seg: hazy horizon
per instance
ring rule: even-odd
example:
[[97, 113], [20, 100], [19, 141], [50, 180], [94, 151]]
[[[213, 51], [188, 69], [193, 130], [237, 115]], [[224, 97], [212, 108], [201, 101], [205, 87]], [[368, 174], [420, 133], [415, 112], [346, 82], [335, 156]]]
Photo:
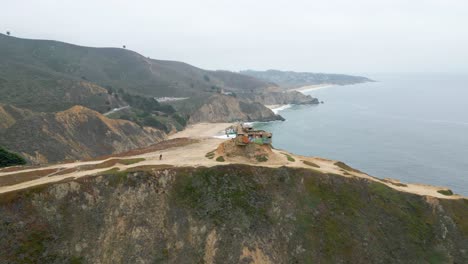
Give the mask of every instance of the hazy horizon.
[[468, 23], [468, 18], [464, 11], [468, 10], [468, 2], [457, 0], [442, 1], [438, 0], [394, 1], [357, 0], [352, 2], [341, 0], [314, 2], [302, 0], [290, 1], [224, 1], [205, 0], [196, 2], [182, 1], [135, 1], [130, 4], [126, 1], [69, 1], [47, 0], [36, 2], [20, 0], [3, 3], [4, 12], [0, 18], [0, 32], [5, 33], [8, 29], [13, 36], [22, 38], [51, 39], [85, 46], [102, 47], [119, 47], [123, 45], [145, 56], [157, 59], [182, 61], [206, 69], [221, 69], [237, 71], [246, 69], [261, 70], [273, 69], [299, 71], [355, 74], [361, 73], [418, 72], [468, 73], [468, 68], [468, 31], [465, 27]]

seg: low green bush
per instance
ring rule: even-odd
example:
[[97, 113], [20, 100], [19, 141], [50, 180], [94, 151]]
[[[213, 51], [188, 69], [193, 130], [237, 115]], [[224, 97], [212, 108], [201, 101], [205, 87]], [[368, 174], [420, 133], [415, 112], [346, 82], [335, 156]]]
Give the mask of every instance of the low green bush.
[[453, 194], [452, 190], [448, 189], [446, 190], [438, 190], [437, 192], [444, 195], [449, 196], [453, 195]]
[[22, 165], [26, 164], [26, 162], [24, 158], [19, 155], [15, 153], [10, 152], [5, 149], [1, 147], [0, 148], [0, 167], [5, 167], [9, 166]]

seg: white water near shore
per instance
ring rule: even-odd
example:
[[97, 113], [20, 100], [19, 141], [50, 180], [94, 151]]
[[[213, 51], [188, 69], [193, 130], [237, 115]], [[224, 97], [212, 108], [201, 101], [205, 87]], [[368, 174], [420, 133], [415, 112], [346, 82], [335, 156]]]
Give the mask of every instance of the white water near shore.
[[275, 114], [279, 114], [277, 113], [279, 112], [286, 109], [290, 108], [293, 105], [288, 104], [286, 105], [267, 105], [266, 107], [270, 108]]
[[[302, 93], [306, 95], [310, 92], [318, 90], [333, 87], [337, 85], [329, 84], [325, 84], [323, 85], [315, 85], [305, 86], [293, 89], [290, 91], [297, 91]], [[290, 104], [285, 104], [287, 105], [267, 105], [265, 106], [272, 110], [275, 114], [277, 114], [281, 111], [291, 108], [294, 105]]]

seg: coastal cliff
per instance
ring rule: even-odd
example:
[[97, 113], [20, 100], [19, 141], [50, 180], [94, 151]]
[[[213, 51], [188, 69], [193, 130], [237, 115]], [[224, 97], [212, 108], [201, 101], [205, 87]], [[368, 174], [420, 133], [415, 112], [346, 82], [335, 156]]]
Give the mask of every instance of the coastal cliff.
[[298, 105], [305, 104], [319, 104], [319, 99], [315, 98], [297, 91], [270, 91], [266, 92], [249, 94], [239, 94], [239, 98], [240, 97], [248, 101], [259, 102], [265, 105], [281, 105], [294, 104]]
[[161, 166], [142, 167], [131, 172], [110, 172], [105, 175], [84, 177], [76, 180], [68, 179], [58, 183], [0, 194], [0, 263], [32, 262], [56, 263], [311, 263], [466, 263], [468, 259], [467, 247], [468, 243], [468, 201], [464, 199], [450, 200], [427, 197], [396, 191], [380, 183], [355, 177], [345, 177], [309, 169], [281, 167], [275, 168], [241, 165], [172, 168]]
[[257, 102], [246, 102], [238, 99], [232, 96], [218, 95], [214, 95], [197, 110], [195, 112], [190, 114], [190, 123], [205, 122], [213, 122], [211, 123], [220, 122], [248, 121], [264, 121], [285, 120], [280, 116], [275, 114], [269, 109], [262, 104]]

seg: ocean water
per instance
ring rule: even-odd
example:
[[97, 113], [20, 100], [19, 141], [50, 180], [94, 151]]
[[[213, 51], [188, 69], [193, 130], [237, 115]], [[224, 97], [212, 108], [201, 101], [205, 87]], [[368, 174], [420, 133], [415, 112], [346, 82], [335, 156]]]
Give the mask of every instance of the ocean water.
[[404, 75], [383, 75], [367, 76], [379, 82], [345, 86], [337, 86], [306, 92], [326, 103], [313, 106], [294, 106], [278, 111], [287, 121], [281, 122], [257, 123], [255, 127], [273, 132], [273, 145], [277, 148], [285, 149], [293, 153], [311, 156], [318, 156], [342, 161], [371, 175], [381, 178], [392, 178], [411, 183], [422, 183], [447, 187], [459, 194], [468, 195], [468, 75], [430, 75], [426, 74]]

